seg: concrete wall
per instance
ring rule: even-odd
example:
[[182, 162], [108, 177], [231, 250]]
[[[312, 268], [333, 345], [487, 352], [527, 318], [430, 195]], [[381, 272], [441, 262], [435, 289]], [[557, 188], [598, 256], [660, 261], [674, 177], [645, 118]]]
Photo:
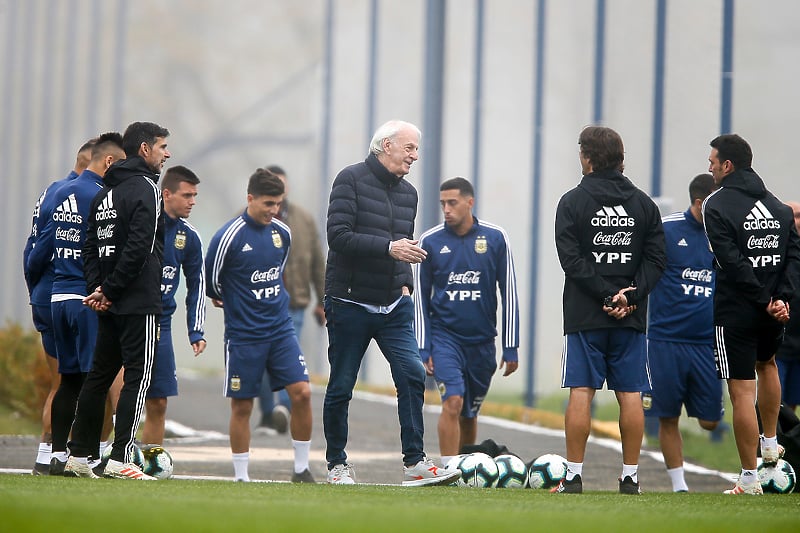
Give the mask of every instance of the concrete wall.
[[[306, 1], [126, 0], [0, 0], [0, 124], [0, 159], [3, 165], [0, 318], [31, 324], [19, 261], [32, 207], [42, 187], [69, 172], [77, 147], [88, 137], [141, 120], [152, 120], [170, 128], [171, 163], [188, 165], [201, 176], [200, 196], [192, 220], [206, 240], [244, 205], [246, 179], [256, 167], [277, 162], [289, 172], [292, 200], [308, 206], [323, 225], [328, 187], [339, 168], [365, 157], [372, 129], [389, 118], [402, 118], [423, 125], [426, 1], [312, 0]], [[557, 199], [580, 179], [576, 136], [594, 117], [597, 0], [563, 0], [544, 3], [544, 73], [542, 94], [536, 94], [534, 73], [539, 1], [493, 0], [484, 2], [481, 101], [474, 101], [478, 1], [447, 1], [444, 70], [443, 136], [440, 149], [427, 143], [424, 130], [421, 157], [429, 150], [442, 150], [442, 176], [422, 176], [419, 163], [408, 178], [416, 185], [457, 175], [479, 180], [478, 215], [506, 228], [514, 245], [523, 326], [520, 373], [495, 381], [495, 387], [522, 391], [533, 332], [525, 324], [535, 310], [536, 393], [546, 393], [558, 387], [561, 340], [561, 271], [554, 251], [552, 222]], [[798, 79], [799, 39], [794, 29], [800, 10], [795, 0], [735, 0], [732, 124], [754, 147], [754, 165], [777, 195], [787, 199], [800, 197], [788, 168], [791, 147], [783, 143], [799, 116], [792, 92]], [[707, 169], [708, 143], [720, 130], [723, 0], [672, 0], [667, 2], [662, 192], [675, 210], [684, 209], [690, 177]], [[656, 1], [607, 0], [601, 122], [618, 130], [626, 143], [626, 174], [645, 191], [651, 191], [654, 110]], [[221, 368], [221, 313], [208, 309], [209, 353], [193, 361], [187, 343], [175, 342], [181, 367]], [[324, 331], [309, 323], [302, 339], [312, 371], [326, 372]], [[533, 150], [536, 97], [542, 101], [540, 209], [533, 213], [534, 167]], [[387, 366], [374, 350], [368, 357], [369, 381], [390, 383]], [[531, 265], [532, 231], [539, 235], [539, 263]], [[478, 146], [474, 145], [476, 105], [482, 119]], [[470, 174], [476, 149], [481, 157], [476, 177]], [[529, 298], [533, 278], [538, 284], [538, 301]], [[439, 198], [422, 198], [423, 207]], [[177, 314], [178, 333], [185, 319]]]

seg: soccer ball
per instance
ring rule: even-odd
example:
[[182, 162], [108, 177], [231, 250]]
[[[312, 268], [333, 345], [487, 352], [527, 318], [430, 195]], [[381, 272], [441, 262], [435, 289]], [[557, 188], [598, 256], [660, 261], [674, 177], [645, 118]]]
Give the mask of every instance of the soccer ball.
[[498, 479], [498, 467], [494, 460], [489, 455], [479, 452], [457, 456], [448, 463], [447, 469], [457, 468], [462, 473], [457, 480], [457, 486], [485, 488], [495, 486]]
[[532, 461], [528, 468], [528, 487], [535, 489], [549, 489], [557, 485], [566, 476], [567, 466], [566, 459], [559, 455], [555, 454], [545, 454]]
[[[134, 443], [134, 448], [132, 457], [130, 461], [141, 469], [143, 469], [145, 464], [144, 456], [141, 449], [138, 445]], [[108, 445], [102, 455], [102, 462], [107, 463], [111, 455], [112, 451], [112, 446]]]
[[167, 479], [171, 477], [173, 473], [173, 460], [170, 453], [160, 445], [153, 444], [143, 446], [142, 451], [144, 459], [144, 465], [143, 472], [148, 475], [161, 479]]
[[790, 493], [794, 490], [796, 483], [796, 475], [792, 465], [783, 459], [779, 459], [776, 465], [772, 466], [765, 466], [759, 457], [757, 473], [764, 493], [786, 494]]
[[524, 488], [527, 484], [528, 479], [526, 466], [522, 459], [515, 455], [511, 454], [504, 454], [493, 458], [498, 468], [498, 478], [495, 486], [498, 488]]

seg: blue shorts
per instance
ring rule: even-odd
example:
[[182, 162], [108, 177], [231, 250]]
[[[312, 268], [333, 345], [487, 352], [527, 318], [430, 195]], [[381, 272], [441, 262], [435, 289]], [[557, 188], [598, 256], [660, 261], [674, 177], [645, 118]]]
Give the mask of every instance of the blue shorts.
[[160, 327], [160, 335], [150, 384], [145, 398], [165, 398], [171, 396], [177, 396], [178, 392], [175, 357], [172, 343], [171, 328], [166, 326], [162, 323]]
[[609, 390], [621, 392], [642, 392], [650, 389], [649, 376], [647, 364], [646, 341], [645, 334], [631, 328], [605, 328], [565, 334], [562, 356], [562, 388], [585, 387], [601, 389], [605, 381]]
[[488, 391], [492, 377], [497, 368], [495, 342], [472, 345], [462, 345], [453, 337], [441, 330], [431, 329], [431, 355], [434, 366], [434, 377], [437, 383], [442, 400], [452, 396], [459, 396], [463, 398], [462, 417], [469, 418], [476, 417]]
[[722, 418], [722, 383], [716, 374], [713, 344], [695, 344], [654, 340], [648, 340], [647, 347], [652, 389], [651, 394], [652, 402], [649, 408], [645, 405], [645, 416], [669, 418], [680, 417], [682, 405], [686, 406], [687, 415], [701, 420], [718, 421]]
[[797, 358], [785, 359], [776, 358], [782, 390], [782, 400], [784, 404], [793, 405], [800, 405], [800, 359]]
[[38, 305], [32, 304], [32, 317], [35, 329], [41, 334], [43, 348], [46, 354], [51, 357], [57, 358], [57, 348], [52, 323], [51, 305]]
[[269, 372], [271, 385], [273, 392], [282, 389], [287, 385], [303, 381], [309, 382], [308, 373], [304, 358], [296, 337], [293, 331], [286, 335], [263, 342], [245, 344], [237, 344], [226, 340], [226, 370], [225, 397], [244, 399], [259, 397], [264, 368]]
[[98, 330], [98, 321], [96, 312], [87, 307], [78, 299], [51, 302], [52, 316], [58, 362], [58, 372], [64, 374], [87, 373], [91, 370]]

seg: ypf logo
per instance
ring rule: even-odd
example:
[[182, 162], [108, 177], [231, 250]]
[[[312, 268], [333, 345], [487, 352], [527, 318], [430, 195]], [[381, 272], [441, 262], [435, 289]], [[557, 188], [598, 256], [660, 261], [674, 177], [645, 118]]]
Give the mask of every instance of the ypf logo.
[[591, 225], [597, 227], [632, 227], [636, 224], [634, 218], [630, 217], [622, 205], [616, 206], [604, 206], [594, 214], [596, 215], [591, 220]]

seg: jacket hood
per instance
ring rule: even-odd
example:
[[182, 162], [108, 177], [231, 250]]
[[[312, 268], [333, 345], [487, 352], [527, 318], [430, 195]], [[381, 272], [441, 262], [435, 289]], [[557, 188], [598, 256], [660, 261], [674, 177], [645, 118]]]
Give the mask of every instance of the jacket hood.
[[721, 183], [721, 187], [736, 189], [751, 197], [758, 198], [762, 198], [766, 195], [767, 191], [763, 181], [755, 172], [751, 167], [750, 169], [736, 170], [732, 173], [724, 177]]
[[122, 160], [120, 160], [111, 165], [104, 176], [104, 182], [111, 187], [117, 185], [131, 177], [145, 175], [157, 183], [159, 178], [159, 174], [154, 173], [147, 165], [139, 155]]
[[585, 191], [597, 201], [603, 205], [613, 205], [620, 204], [629, 199], [637, 190], [634, 184], [620, 172], [615, 170], [598, 171], [585, 175], [578, 186]]
[[365, 161], [368, 167], [379, 180], [388, 186], [393, 186], [400, 182], [403, 178], [393, 174], [381, 163], [375, 154], [370, 153]]

